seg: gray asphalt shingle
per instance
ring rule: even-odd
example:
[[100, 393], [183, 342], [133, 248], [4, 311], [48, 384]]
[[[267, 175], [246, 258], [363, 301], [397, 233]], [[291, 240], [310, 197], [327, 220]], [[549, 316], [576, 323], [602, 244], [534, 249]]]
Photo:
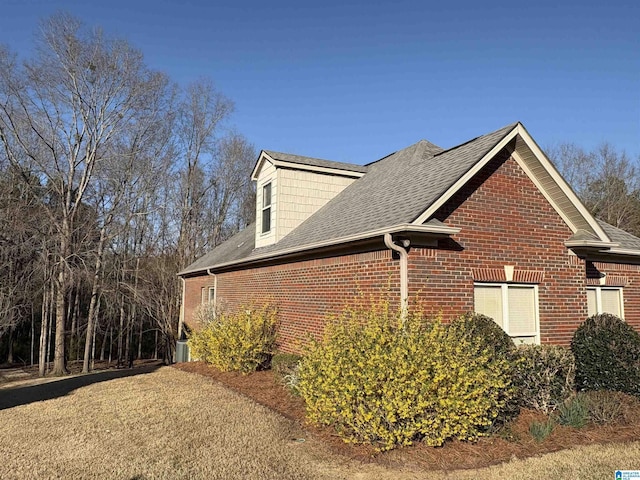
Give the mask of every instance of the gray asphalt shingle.
[[339, 170], [352, 171], [362, 173], [367, 173], [367, 167], [365, 166], [354, 164], [327, 160], [291, 154], [267, 150], [262, 150], [275, 160], [279, 160], [294, 163], [311, 166], [330, 168]]
[[635, 250], [640, 250], [640, 238], [637, 237], [625, 231], [611, 225], [599, 219], [596, 219], [605, 232], [614, 243], [619, 243], [621, 248]]

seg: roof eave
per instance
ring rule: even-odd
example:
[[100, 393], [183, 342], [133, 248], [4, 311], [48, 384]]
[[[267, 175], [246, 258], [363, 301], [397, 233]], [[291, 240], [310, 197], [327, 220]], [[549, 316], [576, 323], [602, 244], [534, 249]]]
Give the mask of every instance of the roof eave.
[[628, 248], [622, 247], [619, 243], [611, 242], [604, 242], [588, 240], [572, 240], [565, 242], [565, 246], [581, 257], [594, 260], [613, 259], [619, 260], [622, 258], [632, 258], [640, 259], [640, 249]]
[[208, 271], [224, 269], [236, 266], [244, 266], [267, 261], [280, 259], [312, 252], [338, 246], [381, 237], [388, 233], [393, 235], [402, 234], [408, 234], [426, 235], [435, 238], [440, 238], [449, 236], [460, 232], [460, 228], [443, 225], [416, 225], [404, 223], [396, 225], [348, 236], [301, 246], [244, 258], [244, 259], [221, 263], [189, 272], [183, 272], [183, 274], [189, 274]]
[[601, 250], [605, 249], [609, 251], [615, 248], [621, 246], [617, 243], [594, 240], [569, 240], [563, 243], [568, 248], [575, 249], [577, 248], [582, 249], [584, 248]]

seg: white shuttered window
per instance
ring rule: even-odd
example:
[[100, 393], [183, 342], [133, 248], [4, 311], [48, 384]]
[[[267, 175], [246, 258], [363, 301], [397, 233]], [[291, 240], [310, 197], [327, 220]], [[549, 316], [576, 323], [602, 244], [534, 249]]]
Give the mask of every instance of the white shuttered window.
[[489, 284], [475, 284], [474, 289], [474, 307], [475, 311], [493, 318], [514, 340], [516, 344], [525, 343], [539, 343], [537, 285]]
[[603, 313], [609, 313], [624, 319], [623, 296], [623, 292], [622, 288], [606, 287], [587, 287], [587, 293], [588, 315], [590, 316]]

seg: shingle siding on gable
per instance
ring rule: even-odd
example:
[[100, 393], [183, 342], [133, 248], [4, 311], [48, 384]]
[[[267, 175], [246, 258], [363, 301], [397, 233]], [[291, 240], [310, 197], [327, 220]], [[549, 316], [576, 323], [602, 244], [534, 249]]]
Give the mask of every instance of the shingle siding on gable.
[[278, 211], [277, 240], [281, 239], [317, 211], [355, 180], [352, 178], [291, 169], [278, 169], [278, 183], [280, 187], [278, 194]]
[[495, 158], [481, 173], [439, 210], [436, 217], [448, 224], [463, 228], [461, 232], [448, 241], [441, 242], [438, 249], [418, 249], [410, 251], [410, 294], [420, 296], [431, 314], [440, 312], [447, 318], [473, 309], [474, 269], [492, 269], [503, 272], [505, 264], [514, 266], [517, 274], [522, 278], [542, 279], [539, 289], [540, 334], [542, 343], [568, 344], [576, 328], [587, 316], [584, 261], [570, 254], [563, 242], [571, 236], [572, 232], [513, 159]]

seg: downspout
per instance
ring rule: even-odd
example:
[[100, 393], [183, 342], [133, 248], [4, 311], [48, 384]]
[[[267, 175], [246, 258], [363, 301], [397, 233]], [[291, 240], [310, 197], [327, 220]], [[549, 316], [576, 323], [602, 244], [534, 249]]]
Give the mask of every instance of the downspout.
[[178, 340], [182, 340], [182, 334], [184, 322], [184, 315], [185, 295], [186, 297], [185, 290], [186, 290], [185, 285], [185, 280], [182, 276], [180, 277], [182, 290], [180, 309], [178, 328]]
[[391, 233], [384, 233], [384, 244], [390, 249], [398, 253], [400, 257], [400, 288], [401, 310], [401, 317], [403, 321], [405, 320], [408, 312], [408, 253], [406, 249], [409, 247], [410, 243], [409, 239], [402, 240], [402, 246], [398, 245], [394, 242]]
[[[218, 293], [217, 288], [217, 280], [214, 273], [212, 273], [210, 268], [207, 268], [207, 274], [214, 277], [214, 305], [216, 305], [216, 301]], [[215, 308], [215, 311], [217, 311], [217, 305]]]

